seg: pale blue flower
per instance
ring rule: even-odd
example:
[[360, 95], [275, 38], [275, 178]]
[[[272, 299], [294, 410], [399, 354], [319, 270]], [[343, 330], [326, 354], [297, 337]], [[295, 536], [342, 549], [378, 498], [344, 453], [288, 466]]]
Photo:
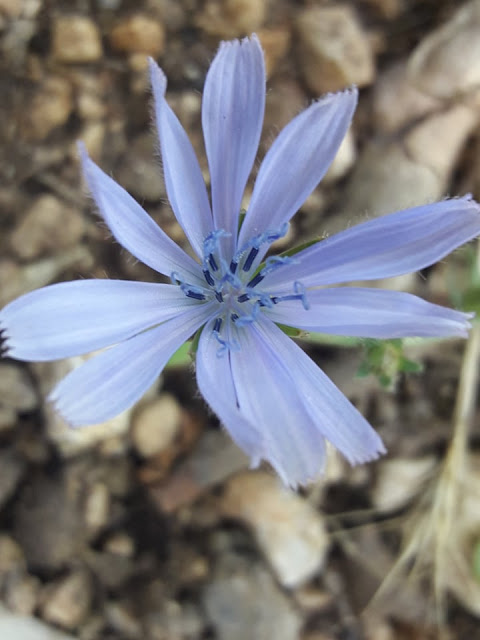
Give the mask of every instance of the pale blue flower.
[[6, 355], [25, 361], [55, 360], [110, 347], [69, 374], [52, 392], [49, 399], [69, 424], [79, 426], [105, 421], [134, 404], [153, 383], [177, 348], [201, 328], [196, 357], [196, 374], [201, 393], [241, 448], [250, 455], [253, 465], [267, 459], [288, 485], [295, 486], [318, 476], [325, 464], [325, 439], [331, 442], [353, 464], [376, 458], [385, 448], [376, 432], [308, 356], [275, 323], [318, 332], [374, 338], [395, 338], [405, 336], [467, 336], [469, 315], [428, 303], [408, 293], [355, 287], [323, 288], [332, 284], [394, 276], [425, 268], [480, 233], [480, 207], [468, 197], [408, 209], [361, 224], [313, 245], [290, 257], [264, 258], [272, 242], [286, 234], [289, 221], [327, 171], [351, 122], [358, 95], [354, 88], [317, 101], [291, 121], [278, 136], [261, 164], [247, 213], [241, 222], [239, 215], [245, 186], [257, 153], [264, 112], [265, 76], [263, 55], [256, 36], [222, 44], [207, 75], [203, 99], [202, 121], [211, 179], [211, 204], [197, 159], [185, 132], [165, 100], [166, 78], [152, 60], [151, 76], [165, 181], [171, 206], [193, 249], [194, 259], [177, 246], [121, 187], [97, 167], [83, 149], [82, 160], [85, 179], [102, 216], [117, 241], [148, 266], [171, 279], [171, 285], [108, 280], [86, 280], [52, 285], [20, 297], [0, 311], [0, 323]]

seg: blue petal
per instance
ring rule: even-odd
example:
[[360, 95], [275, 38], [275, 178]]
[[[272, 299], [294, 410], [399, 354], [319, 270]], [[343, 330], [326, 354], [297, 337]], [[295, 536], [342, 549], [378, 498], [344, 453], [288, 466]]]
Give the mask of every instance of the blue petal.
[[113, 235], [120, 244], [142, 262], [158, 272], [170, 276], [173, 271], [183, 275], [192, 282], [204, 282], [199, 265], [168, 237], [144, 210], [124, 189], [108, 176], [89, 158], [83, 145], [79, 144], [83, 170], [86, 181], [101, 214]]
[[250, 455], [254, 466], [263, 458], [269, 461], [279, 474], [285, 484], [294, 487], [312, 480], [323, 470], [325, 462], [325, 445], [323, 436], [316, 429], [304, 407], [300, 395], [292, 385], [290, 377], [269, 347], [254, 329], [248, 328], [238, 331], [233, 327], [234, 338], [240, 345], [240, 350], [218, 356], [219, 344], [212, 332], [212, 328], [207, 326], [202, 333], [197, 354], [197, 381], [201, 392], [236, 442]]
[[305, 309], [299, 300], [290, 300], [281, 302], [264, 312], [275, 322], [285, 324], [309, 331], [315, 331], [337, 335], [384, 339], [404, 337], [443, 337], [454, 336], [467, 337], [472, 315], [460, 312], [427, 302], [411, 294], [400, 292], [375, 289], [342, 287], [329, 289], [313, 290], [305, 292], [309, 310]]
[[111, 348], [94, 357], [73, 371], [57, 385], [48, 398], [55, 408], [70, 425], [76, 427], [100, 423], [112, 418], [133, 405], [153, 383], [159, 375], [170, 357], [208, 318], [212, 310], [211, 305], [204, 305], [186, 311], [182, 314]]
[[[362, 463], [376, 458], [386, 450], [378, 435], [371, 426], [315, 363], [289, 338], [275, 325], [266, 318], [260, 317], [258, 324], [260, 334], [290, 377], [290, 386], [296, 388], [317, 430], [341, 452], [351, 464]], [[283, 393], [289, 393], [289, 389], [284, 388]]]
[[220, 345], [213, 333], [213, 326], [216, 319], [212, 319], [202, 331], [198, 347], [196, 361], [196, 370], [199, 389], [213, 410], [228, 427], [232, 439], [251, 457], [252, 466], [256, 466], [265, 455], [264, 435], [257, 428], [255, 424], [249, 423], [238, 407], [236, 394], [231, 373], [229, 357], [217, 357]]
[[242, 436], [247, 438], [245, 449], [250, 455], [255, 454], [255, 463], [260, 457], [268, 460], [287, 484], [293, 487], [313, 479], [323, 471], [326, 455], [324, 438], [330, 439], [352, 463], [365, 461], [376, 457], [384, 450], [380, 439], [367, 422], [306, 355], [273, 324], [266, 318], [260, 318], [258, 323], [242, 329], [231, 328], [241, 349], [232, 351], [222, 357], [217, 356], [218, 346], [210, 327], [206, 327], [202, 333], [197, 354], [197, 376], [199, 388], [209, 404], [218, 415], [235, 440], [242, 446]]
[[213, 221], [205, 183], [195, 153], [184, 129], [164, 98], [167, 82], [165, 76], [154, 61], [150, 59], [150, 76], [154, 97], [156, 122], [159, 135], [165, 182], [170, 203], [177, 219], [194, 249], [199, 257], [203, 257], [203, 239], [213, 230]]
[[13, 301], [0, 311], [0, 327], [6, 339], [7, 355], [20, 360], [33, 361], [53, 360], [89, 352], [129, 338], [146, 329], [178, 315], [197, 302], [186, 297], [179, 287], [173, 285], [97, 279], [68, 282], [51, 285], [26, 294]]
[[266, 155], [259, 170], [249, 208], [240, 232], [239, 246], [245, 244], [249, 238], [257, 235], [268, 229], [278, 229], [294, 215], [323, 177], [334, 158], [350, 124], [357, 102], [357, 91], [353, 89], [345, 92], [327, 96], [309, 107], [290, 122], [281, 132]]
[[210, 169], [213, 213], [216, 228], [223, 229], [232, 234], [229, 242], [232, 249], [237, 234], [238, 220], [243, 192], [257, 152], [263, 122], [265, 98], [265, 74], [263, 53], [257, 38], [254, 34], [250, 39], [246, 38], [242, 41], [222, 42], [218, 52], [208, 72], [204, 89], [202, 111], [202, 121], [206, 150]]
[[265, 277], [264, 283], [267, 288], [284, 287], [298, 279], [306, 287], [361, 280], [385, 278], [419, 270], [440, 260], [452, 251], [480, 234], [480, 206], [468, 196], [412, 208], [384, 216], [358, 225], [328, 238], [295, 255], [295, 263], [287, 265]]

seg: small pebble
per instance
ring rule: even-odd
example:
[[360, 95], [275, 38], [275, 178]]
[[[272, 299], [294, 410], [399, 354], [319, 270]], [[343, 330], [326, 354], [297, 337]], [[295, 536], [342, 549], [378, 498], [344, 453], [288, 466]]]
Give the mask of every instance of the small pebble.
[[62, 627], [68, 630], [73, 630], [86, 618], [89, 612], [93, 595], [93, 586], [90, 577], [85, 571], [79, 570], [65, 577], [50, 583], [46, 586], [42, 595], [42, 604], [40, 610], [42, 617], [47, 621]]
[[39, 402], [37, 394], [33, 386], [33, 382], [26, 369], [17, 363], [9, 362], [0, 362], [0, 405], [21, 412], [27, 412], [32, 411], [37, 408]]
[[301, 11], [296, 23], [299, 42], [300, 65], [308, 88], [316, 95], [343, 89], [353, 84], [361, 87], [371, 84], [375, 77], [375, 64], [370, 42], [358, 20], [354, 11], [348, 5], [342, 6], [314, 6]]
[[26, 565], [24, 555], [21, 547], [13, 538], [6, 534], [2, 533], [0, 536], [0, 583], [7, 574], [14, 571], [17, 572], [24, 569]]
[[219, 36], [226, 39], [245, 36], [257, 31], [263, 24], [266, 16], [267, 8], [267, 0], [207, 0], [202, 11], [196, 20], [197, 25], [207, 33], [211, 35]]
[[140, 53], [151, 56], [155, 58], [159, 56], [163, 53], [165, 45], [165, 34], [163, 25], [157, 20], [149, 15], [137, 14], [128, 17], [118, 22], [113, 28], [109, 37], [109, 41], [113, 49], [117, 51], [129, 53]]
[[91, 536], [95, 536], [107, 525], [110, 509], [110, 494], [106, 485], [100, 481], [91, 486], [87, 495], [85, 503], [85, 524]]
[[381, 511], [389, 511], [398, 509], [404, 506], [416, 496], [422, 492], [435, 467], [435, 456], [428, 456], [423, 458], [382, 460], [378, 463], [376, 483], [372, 493], [373, 505]]
[[38, 197], [33, 203], [23, 218], [17, 225], [11, 236], [11, 248], [21, 260], [29, 260], [40, 257], [44, 253], [53, 252], [76, 245], [80, 240], [85, 230], [85, 221], [80, 211], [72, 206], [67, 204], [51, 194], [45, 194]]
[[52, 55], [57, 61], [65, 63], [89, 63], [99, 61], [103, 54], [103, 50], [100, 33], [98, 27], [92, 19], [87, 17], [76, 15], [63, 16], [59, 16], [53, 21], [52, 30]]
[[276, 69], [279, 63], [286, 55], [290, 46], [291, 40], [291, 35], [289, 29], [282, 27], [268, 28], [258, 30], [258, 36], [265, 55], [265, 65], [267, 78], [269, 78]]
[[29, 109], [22, 115], [23, 119], [21, 133], [26, 139], [38, 142], [43, 140], [52, 132], [66, 123], [73, 110], [72, 88], [69, 81], [59, 76], [48, 76], [32, 96]]
[[104, 548], [105, 551], [113, 555], [120, 556], [127, 558], [132, 558], [135, 553], [135, 544], [132, 538], [125, 533], [121, 532], [117, 532], [109, 537], [105, 543]]
[[227, 516], [237, 518], [252, 528], [260, 547], [270, 563], [280, 584], [288, 588], [297, 587], [322, 570], [330, 544], [329, 538], [322, 517], [305, 499], [283, 487], [279, 479], [272, 475], [264, 472], [248, 472], [235, 475], [227, 481], [221, 503], [223, 511]]
[[36, 577], [30, 575], [25, 572], [15, 573], [7, 580], [4, 591], [5, 593], [4, 598], [5, 602], [10, 609], [15, 612], [26, 616], [34, 613], [38, 603], [41, 586], [40, 580]]
[[408, 70], [411, 81], [419, 90], [431, 96], [442, 99], [451, 99], [470, 92], [476, 93], [478, 98], [480, 83], [480, 4], [478, 0], [474, 0], [463, 4], [447, 22], [424, 37], [409, 59]]
[[154, 456], [162, 452], [172, 444], [180, 429], [182, 414], [181, 407], [172, 395], [164, 393], [160, 397], [141, 407], [133, 418], [131, 432], [132, 443], [137, 453], [145, 458]]
[[49, 625], [45, 624], [36, 618], [15, 613], [9, 611], [0, 604], [0, 638], [7, 640], [77, 640], [73, 635], [63, 633], [54, 629]]

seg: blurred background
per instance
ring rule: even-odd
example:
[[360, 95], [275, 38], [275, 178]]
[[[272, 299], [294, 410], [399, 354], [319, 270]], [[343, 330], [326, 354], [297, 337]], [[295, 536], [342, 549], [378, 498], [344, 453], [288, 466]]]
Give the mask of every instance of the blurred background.
[[[82, 358], [38, 365], [0, 361], [0, 638], [7, 640], [408, 640], [480, 638], [480, 442], [475, 407], [479, 343], [476, 329], [469, 341], [370, 344], [314, 342], [302, 345], [378, 430], [387, 445], [389, 455], [375, 463], [352, 469], [332, 450], [325, 478], [297, 494], [286, 491], [269, 468], [248, 472], [248, 463], [199, 398], [190, 366], [170, 367], [138, 406], [107, 423], [73, 432], [44, 405], [45, 393]], [[390, 211], [469, 192], [480, 199], [480, 1], [441, 0], [299, 0], [0, 0], [0, 307], [24, 292], [58, 281], [96, 277], [155, 281], [158, 276], [115, 244], [99, 221], [81, 180], [75, 143], [80, 138], [99, 165], [133, 195], [172, 238], [184, 246], [184, 238], [166, 200], [152, 119], [145, 57], [153, 56], [168, 76], [168, 100], [190, 135], [208, 182], [200, 122], [201, 94], [207, 70], [220, 41], [257, 32], [265, 52], [268, 77], [267, 107], [259, 160], [283, 125], [318, 96], [355, 84], [360, 88], [360, 103], [351, 128], [327, 176], [295, 217], [285, 242], [296, 244]], [[469, 246], [428, 270], [378, 284], [418, 294], [435, 303], [480, 310], [476, 247]]]

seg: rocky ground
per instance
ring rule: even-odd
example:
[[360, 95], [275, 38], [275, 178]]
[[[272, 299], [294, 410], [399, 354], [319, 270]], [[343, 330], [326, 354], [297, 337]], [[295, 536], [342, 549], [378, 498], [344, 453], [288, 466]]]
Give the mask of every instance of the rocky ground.
[[[390, 390], [382, 389], [376, 377], [355, 378], [363, 349], [304, 344], [309, 352], [382, 434], [390, 453], [377, 463], [352, 469], [332, 451], [327, 474], [318, 484], [296, 494], [285, 491], [270, 470], [247, 471], [248, 462], [205, 409], [188, 368], [169, 369], [140, 405], [106, 424], [72, 433], [44, 404], [45, 391], [80, 360], [29, 366], [8, 359], [0, 362], [0, 637], [6, 640], [361, 640], [423, 640], [441, 637], [480, 639], [480, 462], [474, 403], [479, 342], [476, 331], [470, 341], [408, 346], [408, 356], [423, 364], [422, 373], [399, 376]], [[288, 240], [296, 242], [396, 209], [470, 191], [480, 199], [480, 2], [445, 0], [365, 0], [338, 2], [279, 0], [0, 0], [0, 306], [22, 293], [55, 281], [100, 276], [154, 281], [156, 275], [123, 252], [101, 227], [81, 184], [75, 142], [82, 138], [94, 158], [138, 199], [176, 241], [184, 240], [168, 206], [155, 151], [145, 55], [156, 57], [169, 79], [169, 100], [186, 127], [206, 169], [200, 126], [201, 93], [207, 68], [221, 39], [257, 32], [265, 49], [269, 81], [262, 155], [278, 130], [314, 97], [355, 83], [362, 89], [354, 124], [328, 175], [295, 218]], [[422, 273], [392, 280], [387, 285], [416, 293], [438, 303], [457, 304], [476, 254], [473, 247]]]

